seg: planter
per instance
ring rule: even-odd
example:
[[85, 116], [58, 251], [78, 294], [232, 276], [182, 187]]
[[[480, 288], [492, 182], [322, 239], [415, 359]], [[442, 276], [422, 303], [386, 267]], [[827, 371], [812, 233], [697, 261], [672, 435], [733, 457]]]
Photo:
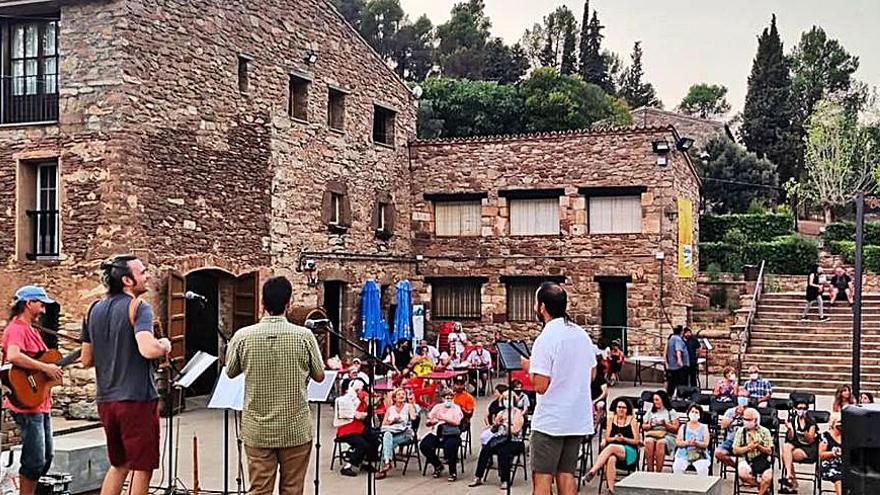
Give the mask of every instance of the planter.
[[759, 267], [755, 265], [743, 265], [743, 272], [744, 280], [748, 282], [754, 282], [758, 280], [759, 272]]

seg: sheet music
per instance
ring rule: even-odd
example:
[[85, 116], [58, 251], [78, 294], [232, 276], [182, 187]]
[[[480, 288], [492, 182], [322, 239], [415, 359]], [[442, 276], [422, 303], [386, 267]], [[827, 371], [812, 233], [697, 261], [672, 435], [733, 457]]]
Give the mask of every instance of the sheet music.
[[244, 374], [240, 374], [236, 378], [232, 379], [228, 377], [225, 365], [221, 371], [211, 399], [208, 404], [207, 408], [224, 409], [230, 409], [238, 411], [243, 411], [244, 389]]
[[712, 351], [713, 347], [708, 338], [704, 338], [703, 340], [704, 346], [705, 347], [707, 351]]
[[495, 344], [498, 351], [498, 358], [500, 359], [500, 363], [503, 369], [509, 371], [522, 369], [521, 362], [521, 356], [520, 351], [513, 342], [499, 342]]
[[177, 379], [173, 384], [176, 387], [187, 388], [192, 385], [197, 378], [218, 359], [216, 357], [200, 350], [181, 371]]
[[327, 402], [330, 393], [336, 381], [338, 371], [334, 370], [325, 370], [325, 377], [323, 381], [319, 383], [311, 379], [309, 381], [307, 390], [308, 402]]

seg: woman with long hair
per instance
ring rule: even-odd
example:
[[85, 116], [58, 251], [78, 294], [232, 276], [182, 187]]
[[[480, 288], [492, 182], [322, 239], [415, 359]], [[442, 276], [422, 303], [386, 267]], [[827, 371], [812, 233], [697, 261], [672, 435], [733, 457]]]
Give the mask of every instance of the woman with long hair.
[[801, 319], [806, 321], [810, 309], [814, 303], [817, 304], [820, 321], [825, 321], [829, 319], [824, 314], [823, 300], [822, 295], [823, 290], [822, 283], [820, 279], [822, 275], [822, 268], [818, 265], [814, 265], [809, 274], [806, 289], [805, 297], [807, 301], [802, 314]]
[[838, 387], [835, 393], [835, 398], [833, 403], [832, 412], [841, 412], [844, 407], [855, 404], [855, 401], [852, 395], [852, 390], [849, 384], [843, 384]]
[[643, 422], [643, 427], [645, 431], [645, 456], [647, 471], [662, 472], [666, 452], [672, 452], [675, 447], [675, 442], [679, 428], [679, 423], [673, 416], [670, 398], [665, 390], [657, 390], [652, 397], [653, 405], [652, 410], [646, 413]]
[[605, 468], [605, 474], [609, 490], [613, 494], [616, 479], [616, 465], [620, 463], [628, 468], [635, 469], [638, 459], [638, 449], [640, 442], [639, 424], [633, 415], [633, 405], [623, 398], [617, 398], [612, 403], [611, 410], [613, 414], [609, 415], [606, 421], [605, 435], [600, 445], [602, 449], [595, 462], [587, 474], [587, 482], [591, 481], [601, 468]]
[[394, 455], [394, 449], [399, 445], [414, 441], [415, 435], [411, 424], [418, 416], [419, 409], [412, 395], [407, 403], [407, 392], [401, 388], [396, 388], [392, 394], [393, 405], [388, 407], [381, 426], [382, 437], [382, 454], [383, 466], [377, 475], [377, 479], [385, 478], [393, 463]]

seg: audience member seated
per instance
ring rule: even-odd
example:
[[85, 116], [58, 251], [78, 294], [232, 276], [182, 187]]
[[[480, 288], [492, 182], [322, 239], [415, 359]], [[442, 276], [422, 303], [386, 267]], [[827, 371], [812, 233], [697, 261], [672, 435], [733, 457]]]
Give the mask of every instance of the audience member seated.
[[419, 342], [419, 347], [427, 349], [427, 354], [432, 360], [435, 364], [439, 361], [440, 353], [436, 346], [430, 345], [427, 340], [423, 339]]
[[679, 428], [676, 443], [677, 449], [673, 466], [673, 474], [683, 474], [689, 466], [693, 465], [698, 475], [708, 476], [710, 465], [709, 451], [710, 433], [707, 425], [700, 422], [702, 415], [702, 407], [694, 403], [687, 410], [688, 422]]
[[397, 368], [401, 372], [410, 367], [410, 361], [412, 360], [413, 354], [410, 345], [410, 341], [405, 339], [400, 339], [397, 343], [394, 350], [394, 361]]
[[837, 266], [830, 281], [831, 289], [831, 299], [830, 304], [832, 307], [842, 294], [844, 295], [850, 305], [852, 306], [854, 302], [854, 285], [852, 279], [849, 274], [847, 274], [841, 266]]
[[772, 395], [772, 383], [761, 376], [759, 366], [753, 365], [748, 368], [749, 378], [743, 385], [749, 392], [752, 404], [758, 407], [767, 407]]
[[735, 461], [732, 456], [733, 452], [733, 443], [736, 433], [743, 425], [743, 418], [745, 410], [748, 406], [749, 399], [747, 389], [740, 388], [736, 406], [727, 410], [719, 420], [719, 427], [725, 431], [725, 439], [716, 449], [714, 454], [716, 459], [720, 462], [730, 467], [735, 467]]
[[793, 424], [788, 418], [784, 422], [786, 429], [786, 435], [782, 450], [782, 457], [786, 472], [787, 478], [781, 478], [779, 493], [784, 494], [797, 493], [798, 483], [794, 467], [794, 462], [815, 463], [818, 453], [818, 442], [819, 438], [817, 425], [814, 419], [808, 415], [809, 405], [803, 400], [792, 403], [795, 418]]
[[359, 359], [355, 359], [352, 364], [347, 370], [345, 375], [340, 384], [342, 390], [348, 390], [350, 387], [352, 382], [357, 381], [366, 386], [369, 382], [369, 376], [361, 370], [361, 363]]
[[821, 476], [822, 480], [828, 481], [834, 484], [836, 495], [842, 495], [842, 482], [844, 475], [842, 452], [841, 418], [839, 413], [833, 413], [829, 423], [829, 430], [822, 434], [822, 439], [819, 446], [818, 455], [820, 460]]
[[448, 339], [450, 350], [450, 356], [453, 350], [460, 356], [464, 354], [465, 347], [469, 342], [461, 324], [462, 323], [456, 322], [453, 327], [452, 332], [448, 335]]
[[621, 342], [617, 340], [612, 341], [605, 369], [607, 374], [606, 379], [612, 387], [618, 381], [620, 372], [625, 361], [625, 355], [621, 347]]
[[741, 459], [737, 467], [740, 481], [745, 484], [758, 487], [758, 495], [766, 495], [772, 487], [773, 438], [769, 430], [760, 424], [760, 416], [757, 410], [753, 408], [746, 408], [743, 414], [743, 427], [736, 432], [733, 444], [733, 453]]
[[845, 384], [838, 387], [835, 394], [835, 397], [832, 408], [832, 412], [841, 412], [843, 408], [849, 405], [855, 404], [850, 385]]
[[633, 414], [633, 407], [626, 399], [618, 398], [612, 402], [611, 410], [613, 413], [606, 421], [605, 435], [600, 444], [601, 450], [594, 464], [587, 473], [587, 483], [591, 481], [600, 470], [604, 468], [609, 491], [613, 493], [616, 480], [616, 469], [618, 464], [633, 471], [637, 466], [638, 456], [638, 447], [640, 443], [639, 425]]
[[400, 388], [394, 390], [392, 395], [393, 401], [392, 405], [387, 408], [381, 427], [382, 439], [382, 455], [383, 465], [376, 478], [381, 479], [386, 477], [393, 464], [394, 450], [399, 445], [415, 441], [415, 434], [412, 428], [412, 422], [416, 420], [419, 410], [418, 406], [415, 402], [415, 396], [407, 394], [405, 390]]
[[389, 345], [385, 349], [383, 353], [382, 362], [387, 365], [395, 371], [400, 371], [396, 366], [395, 360], [394, 347]]
[[479, 377], [479, 383], [473, 383], [475, 389], [480, 390], [481, 394], [485, 395], [485, 390], [492, 364], [492, 360], [491, 353], [486, 349], [482, 343], [477, 343], [475, 347], [470, 352], [466, 360], [470, 368], [482, 370], [475, 375], [475, 379]]
[[859, 404], [861, 405], [870, 404], [874, 403], [874, 398], [872, 394], [868, 392], [861, 392], [860, 395]]
[[606, 405], [608, 397], [608, 385], [604, 373], [597, 371], [595, 378], [591, 383], [592, 411], [595, 425], [603, 424], [606, 412]]
[[508, 385], [501, 383], [495, 386], [495, 392], [493, 401], [489, 404], [487, 413], [484, 419], [484, 424], [487, 426], [491, 426], [494, 419], [498, 412], [504, 409], [502, 405], [504, 395], [508, 392]]
[[731, 367], [725, 367], [723, 370], [723, 376], [716, 384], [713, 390], [713, 397], [720, 402], [729, 402], [733, 403], [735, 401], [737, 388], [737, 378], [734, 369]]
[[662, 472], [665, 459], [666, 452], [673, 452], [680, 423], [675, 419], [671, 410], [671, 403], [668, 395], [665, 390], [657, 390], [652, 397], [652, 409], [644, 415], [643, 426], [645, 433], [645, 456], [647, 471]]
[[461, 443], [461, 424], [464, 416], [461, 408], [453, 401], [454, 393], [450, 390], [445, 390], [442, 397], [443, 401], [432, 408], [428, 415], [426, 425], [433, 430], [421, 440], [420, 449], [425, 458], [427, 463], [434, 467], [433, 477], [438, 478], [442, 476], [443, 466], [437, 454], [437, 448], [442, 446], [449, 471], [448, 481], [453, 482], [457, 480], [457, 467], [459, 450]]
[[[482, 479], [493, 456], [498, 455], [498, 470], [502, 489], [507, 489], [507, 484], [512, 481], [510, 477], [513, 458], [524, 452], [524, 447], [522, 435], [522, 429], [524, 421], [523, 412], [513, 404], [512, 394], [508, 392], [503, 395], [500, 401], [502, 408], [493, 418], [490, 427], [486, 431], [491, 433], [489, 440], [482, 444], [475, 471], [475, 479], [468, 487], [475, 487], [483, 484]], [[512, 420], [509, 439], [507, 429], [508, 415]]]
[[463, 376], [455, 377], [453, 384], [454, 403], [460, 407], [467, 421], [473, 416], [476, 405], [476, 399], [466, 389], [466, 380]]
[[379, 441], [370, 429], [366, 428], [364, 421], [367, 416], [367, 392], [363, 390], [363, 385], [360, 380], [352, 381], [345, 395], [336, 399], [333, 425], [337, 428], [336, 440], [347, 444], [351, 447], [348, 461], [339, 472], [344, 476], [357, 476], [359, 468], [368, 469], [372, 467], [368, 464], [363, 464], [365, 460], [370, 463], [378, 460]]
[[415, 376], [422, 377], [431, 373], [434, 367], [434, 362], [428, 354], [428, 347], [418, 347], [416, 355], [411, 359], [409, 367]]

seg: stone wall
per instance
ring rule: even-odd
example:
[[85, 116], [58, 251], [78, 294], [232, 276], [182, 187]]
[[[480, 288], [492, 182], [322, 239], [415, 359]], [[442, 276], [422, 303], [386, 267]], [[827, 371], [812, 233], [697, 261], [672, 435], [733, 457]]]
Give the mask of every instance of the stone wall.
[[647, 127], [658, 126], [674, 126], [681, 136], [695, 139], [695, 147], [701, 147], [714, 137], [726, 135], [727, 131], [724, 122], [685, 115], [677, 113], [654, 108], [642, 107], [632, 111], [633, 124], [638, 127], [643, 126]]
[[[423, 277], [487, 277], [481, 293], [482, 318], [461, 323], [475, 340], [490, 340], [497, 329], [512, 338], [533, 339], [541, 329], [536, 322], [509, 322], [506, 316], [506, 287], [502, 276], [562, 276], [570, 292], [570, 313], [577, 323], [592, 327], [602, 324], [598, 277], [632, 277], [627, 286], [627, 326], [636, 328], [630, 338], [632, 344], [656, 348], [673, 323], [686, 323], [695, 285], [693, 281], [676, 277], [677, 249], [676, 197], [690, 198], [698, 206], [698, 182], [689, 161], [678, 152], [671, 153], [668, 167], [658, 167], [651, 143], [660, 139], [673, 140], [671, 129], [643, 129], [416, 142], [412, 147], [414, 253], [425, 257], [418, 270]], [[587, 200], [578, 188], [587, 186], [646, 186], [642, 199], [642, 234], [589, 235]], [[560, 200], [560, 234], [520, 237], [509, 235], [509, 205], [501, 190], [564, 188]], [[433, 203], [425, 199], [425, 193], [483, 193], [480, 236], [470, 237], [435, 237]], [[440, 324], [430, 315], [431, 285], [426, 283], [420, 297], [428, 309], [429, 328]], [[666, 257], [661, 263], [654, 255], [661, 250]], [[659, 303], [662, 272], [663, 302]]]

